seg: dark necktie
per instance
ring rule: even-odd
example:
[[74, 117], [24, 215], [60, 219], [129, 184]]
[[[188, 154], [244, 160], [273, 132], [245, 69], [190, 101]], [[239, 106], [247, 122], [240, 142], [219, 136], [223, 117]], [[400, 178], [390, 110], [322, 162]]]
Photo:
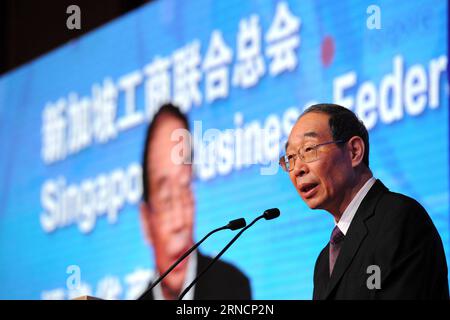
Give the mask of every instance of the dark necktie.
[[330, 240], [329, 249], [329, 258], [330, 276], [331, 276], [334, 266], [340, 251], [342, 243], [343, 238], [344, 240], [344, 235], [338, 227], [336, 225], [332, 232]]

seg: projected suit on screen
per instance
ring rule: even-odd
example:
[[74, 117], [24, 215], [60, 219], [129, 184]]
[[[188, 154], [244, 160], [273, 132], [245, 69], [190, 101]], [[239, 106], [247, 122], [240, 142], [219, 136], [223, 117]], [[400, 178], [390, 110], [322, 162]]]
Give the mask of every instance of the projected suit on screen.
[[[181, 132], [188, 133], [188, 123], [186, 117], [180, 112], [178, 108], [170, 104], [162, 106], [155, 116], [147, 131], [143, 157], [143, 201], [140, 208], [141, 219], [146, 238], [153, 248], [155, 265], [158, 273], [162, 274], [186, 251], [194, 244], [193, 235], [195, 208], [193, 191], [191, 187], [192, 173], [192, 164], [185, 164], [178, 156], [189, 157], [191, 153], [190, 141], [185, 134], [174, 142], [171, 136], [174, 132]], [[249, 281], [245, 275], [235, 267], [222, 261], [218, 261], [198, 282], [189, 292], [185, 299], [251, 299], [251, 293]], [[200, 253], [194, 252], [171, 272], [162, 282], [145, 295], [142, 299], [176, 299], [183, 289], [188, 286], [198, 273], [208, 265], [211, 259]]]
[[316, 262], [314, 273], [314, 299], [449, 299], [446, 259], [441, 239], [433, 223], [425, 209], [416, 201], [404, 195], [389, 191], [380, 180], [374, 178], [369, 167], [369, 137], [366, 129], [353, 112], [341, 106], [328, 104], [319, 104], [306, 109], [292, 128], [286, 147], [286, 156], [281, 157], [280, 164], [289, 174], [291, 180], [300, 196], [311, 209], [323, 209], [331, 213], [335, 221], [335, 226], [331, 234], [329, 242], [321, 252]]

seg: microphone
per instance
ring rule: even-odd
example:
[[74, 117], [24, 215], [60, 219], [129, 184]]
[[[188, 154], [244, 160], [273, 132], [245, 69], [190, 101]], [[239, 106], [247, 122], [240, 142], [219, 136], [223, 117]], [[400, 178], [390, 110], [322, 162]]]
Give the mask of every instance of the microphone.
[[265, 211], [264, 211], [263, 215], [266, 220], [271, 220], [276, 218], [280, 216], [280, 210], [277, 208], [271, 208], [273, 209], [268, 209]]
[[246, 226], [246, 221], [243, 217], [238, 219], [232, 220], [226, 225], [213, 230], [210, 232], [194, 245], [187, 251], [174, 263], [146, 290], [141, 295], [137, 300], [140, 300], [158, 284], [180, 263], [193, 251], [204, 241], [210, 236], [215, 233], [222, 230], [229, 229], [233, 231], [242, 228]]
[[208, 265], [205, 269], [203, 269], [191, 283], [188, 287], [186, 287], [180, 295], [178, 300], [182, 300], [187, 293], [195, 284], [203, 274], [207, 272], [209, 269], [224, 253], [241, 235], [244, 232], [259, 220], [263, 218], [266, 220], [271, 220], [276, 218], [280, 216], [280, 210], [277, 208], [271, 208], [273, 209], [268, 209], [264, 211], [264, 213], [256, 218], [248, 225], [239, 232], [219, 253]]
[[233, 230], [232, 231], [240, 229], [246, 226], [246, 221], [244, 218], [240, 218], [231, 221], [224, 227], [231, 230]]

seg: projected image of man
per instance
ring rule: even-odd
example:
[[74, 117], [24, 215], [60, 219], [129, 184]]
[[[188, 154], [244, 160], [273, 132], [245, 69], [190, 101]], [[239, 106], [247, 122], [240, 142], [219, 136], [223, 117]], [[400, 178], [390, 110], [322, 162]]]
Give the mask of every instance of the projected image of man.
[[[147, 131], [143, 157], [143, 201], [140, 208], [140, 215], [145, 235], [148, 242], [153, 248], [154, 259], [158, 275], [162, 274], [186, 251], [194, 244], [193, 231], [195, 216], [195, 201], [191, 184], [193, 176], [191, 161], [177, 161], [180, 154], [188, 160], [191, 154], [191, 148], [188, 136], [188, 122], [186, 116], [180, 112], [178, 108], [170, 103], [161, 107], [154, 117]], [[251, 299], [251, 292], [248, 278], [239, 270], [230, 264], [219, 260], [197, 283], [184, 298], [187, 299]], [[179, 265], [158, 285], [145, 295], [143, 299], [176, 299], [179, 295], [209, 263], [212, 260], [201, 253], [194, 252]], [[187, 134], [179, 139], [172, 139], [172, 134], [181, 130]]]

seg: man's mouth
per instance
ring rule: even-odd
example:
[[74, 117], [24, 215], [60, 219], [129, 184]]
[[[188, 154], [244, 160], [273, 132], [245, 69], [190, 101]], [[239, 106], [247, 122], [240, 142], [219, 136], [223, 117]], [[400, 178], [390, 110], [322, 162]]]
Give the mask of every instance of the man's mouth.
[[300, 192], [303, 197], [308, 198], [312, 196], [315, 192], [318, 185], [318, 183], [303, 183], [305, 184], [301, 184], [299, 188]]

